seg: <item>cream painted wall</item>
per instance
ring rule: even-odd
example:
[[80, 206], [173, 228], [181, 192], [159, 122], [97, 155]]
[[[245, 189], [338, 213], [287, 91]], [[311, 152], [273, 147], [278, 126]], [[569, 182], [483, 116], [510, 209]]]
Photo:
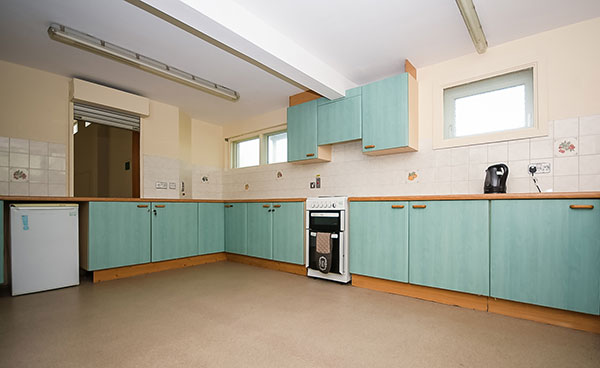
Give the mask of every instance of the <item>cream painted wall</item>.
[[180, 159], [180, 152], [179, 145], [180, 141], [179, 134], [179, 111], [178, 107], [150, 100], [150, 116], [141, 119], [141, 138], [142, 142], [141, 145], [142, 155], [152, 155], [176, 159]]
[[223, 150], [225, 146], [223, 136], [223, 127], [207, 123], [196, 119], [192, 119], [191, 130], [191, 140], [192, 144], [191, 149], [191, 161], [193, 164], [220, 168], [224, 168], [224, 163]]
[[68, 121], [69, 117], [69, 86], [70, 78], [64, 77], [0, 60], [0, 109], [2, 116], [0, 122], [0, 136], [66, 144], [68, 143], [69, 133]]

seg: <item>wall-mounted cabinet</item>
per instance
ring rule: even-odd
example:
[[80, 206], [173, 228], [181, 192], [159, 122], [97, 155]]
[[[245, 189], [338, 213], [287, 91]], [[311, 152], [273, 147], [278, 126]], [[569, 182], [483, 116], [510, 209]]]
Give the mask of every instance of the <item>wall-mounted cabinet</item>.
[[600, 200], [568, 200], [551, 199], [547, 200], [497, 200], [491, 202], [491, 286], [490, 295], [498, 298], [593, 314], [600, 314]]
[[189, 203], [157, 202], [152, 204], [152, 261], [154, 262], [198, 255], [198, 203]]
[[348, 90], [345, 97], [334, 100], [329, 100], [322, 98], [318, 100], [317, 115], [317, 137], [318, 145], [325, 145], [356, 140], [362, 137], [361, 91], [360, 86], [353, 89]]
[[407, 73], [403, 73], [362, 87], [362, 133], [363, 153], [373, 155], [380, 155], [418, 150], [418, 104], [417, 83], [414, 77]]
[[298, 105], [292, 106], [287, 109], [287, 129], [288, 151], [288, 162], [292, 162], [305, 163], [319, 161], [331, 161], [331, 147], [319, 147], [317, 139], [317, 114], [318, 100], [313, 100]]

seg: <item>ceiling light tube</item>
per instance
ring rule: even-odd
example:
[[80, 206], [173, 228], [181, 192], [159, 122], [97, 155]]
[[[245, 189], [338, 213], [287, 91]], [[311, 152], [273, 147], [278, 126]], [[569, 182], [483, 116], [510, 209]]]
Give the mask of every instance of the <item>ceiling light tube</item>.
[[233, 101], [237, 101], [240, 97], [239, 93], [234, 90], [228, 88], [170, 66], [158, 61], [102, 40], [92, 36], [58, 24], [52, 24], [48, 29], [48, 33], [51, 39], [92, 52], [97, 54], [123, 63], [181, 84]]
[[485, 52], [487, 48], [488, 44], [479, 19], [472, 0], [456, 0], [457, 5], [460, 11], [473, 43], [478, 53], [481, 54]]

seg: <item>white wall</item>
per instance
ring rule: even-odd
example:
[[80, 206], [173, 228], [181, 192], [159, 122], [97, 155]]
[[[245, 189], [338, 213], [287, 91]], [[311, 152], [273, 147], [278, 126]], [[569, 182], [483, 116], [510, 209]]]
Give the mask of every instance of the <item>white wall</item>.
[[[544, 191], [581, 191], [600, 190], [600, 67], [600, 43], [596, 41], [600, 30], [600, 17], [592, 20], [549, 31], [490, 48], [483, 56], [475, 53], [418, 69], [419, 93], [419, 152], [376, 157], [362, 155], [360, 141], [334, 145], [332, 162], [306, 165], [281, 164], [224, 171], [223, 177], [223, 197], [228, 198], [294, 197], [324, 195], [366, 195], [447, 194], [483, 193], [484, 170], [488, 165], [499, 162], [507, 162], [510, 168], [508, 192], [535, 192], [526, 170], [527, 163], [548, 162], [552, 164], [552, 173], [539, 175], [540, 185]], [[548, 126], [548, 135], [538, 138], [437, 150], [432, 149], [433, 124], [441, 124], [441, 90], [444, 84], [491, 74], [530, 62], [537, 62], [541, 71], [538, 93], [540, 116]], [[275, 125], [285, 118], [285, 110], [279, 110], [233, 127], [225, 127], [223, 135], [228, 136]], [[575, 142], [576, 151], [560, 154], [556, 146], [565, 140]], [[322, 188], [310, 190], [308, 185], [317, 175], [321, 176]], [[417, 178], [411, 181], [407, 178], [411, 172], [417, 173]], [[283, 178], [276, 179], [277, 170], [283, 172]]]

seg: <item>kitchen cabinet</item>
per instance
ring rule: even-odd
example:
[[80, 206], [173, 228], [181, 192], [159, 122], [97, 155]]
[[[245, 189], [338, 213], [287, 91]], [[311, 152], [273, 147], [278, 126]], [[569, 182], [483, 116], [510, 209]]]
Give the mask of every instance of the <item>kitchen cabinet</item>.
[[496, 200], [491, 202], [491, 297], [598, 315], [600, 310], [600, 200], [546, 199], [548, 200]]
[[481, 200], [463, 201], [418, 201], [409, 203], [409, 283], [481, 295], [489, 295], [489, 201]]
[[409, 237], [408, 228], [409, 211], [408, 202], [388, 201], [384, 202], [350, 202], [349, 221], [350, 273], [403, 282], [408, 282], [409, 259], [408, 254], [408, 241]]
[[377, 155], [418, 150], [417, 81], [406, 72], [377, 82], [362, 86], [362, 133], [363, 153]]
[[249, 203], [248, 205], [248, 244], [247, 255], [261, 258], [272, 259], [273, 251], [273, 219], [272, 212], [273, 208], [271, 203]]
[[282, 203], [273, 203], [273, 260], [297, 264], [304, 264], [304, 232], [305, 228], [304, 223], [304, 202], [282, 202]]
[[152, 262], [198, 255], [198, 212], [197, 203], [152, 202]]
[[225, 248], [224, 233], [224, 208], [223, 203], [198, 203], [198, 254], [200, 255], [220, 252], [224, 252]]
[[319, 99], [317, 110], [317, 139], [318, 145], [324, 145], [355, 140], [362, 137], [361, 93], [361, 87], [347, 90], [345, 97], [335, 100]]
[[331, 161], [331, 147], [319, 147], [317, 140], [317, 114], [318, 100], [313, 100], [304, 103], [289, 107], [287, 110], [287, 131], [288, 153], [288, 162], [300, 162]]
[[81, 215], [82, 229], [80, 233], [80, 260], [81, 267], [89, 271], [151, 262], [151, 235], [150, 202], [90, 202], [82, 207]]
[[0, 200], [0, 284], [4, 284], [4, 202]]
[[248, 207], [247, 203], [228, 203], [224, 205], [225, 221], [225, 248], [226, 252], [241, 254], [246, 255], [247, 253], [247, 207]]

